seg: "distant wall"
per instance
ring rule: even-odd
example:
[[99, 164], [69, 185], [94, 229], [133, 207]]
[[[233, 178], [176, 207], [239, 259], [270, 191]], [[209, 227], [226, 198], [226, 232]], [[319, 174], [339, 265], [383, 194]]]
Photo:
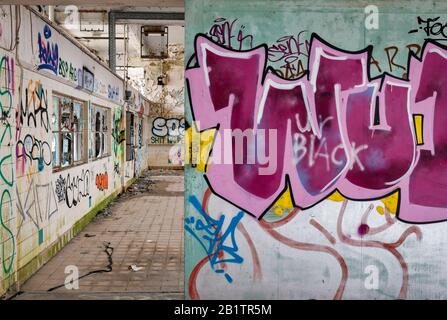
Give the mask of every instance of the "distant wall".
[[157, 167], [168, 166], [174, 166], [178, 167], [184, 165], [185, 158], [184, 151], [184, 143], [185, 121], [183, 115], [171, 115], [167, 116], [158, 116], [149, 118], [150, 135], [149, 154], [149, 166]]
[[[168, 57], [161, 59], [141, 59], [138, 57], [130, 57], [130, 64], [140, 71], [136, 74], [130, 73], [131, 82], [145, 95], [150, 102], [149, 112], [150, 116], [148, 120], [149, 134], [149, 140], [146, 141], [149, 152], [149, 166], [154, 167], [179, 167], [183, 166], [184, 160], [184, 151], [182, 138], [184, 134], [184, 41], [185, 28], [181, 26], [168, 26]], [[140, 25], [134, 25], [131, 29], [133, 34], [140, 35]], [[159, 76], [164, 76], [164, 83], [160, 84], [158, 81]]]
[[[445, 299], [447, 240], [447, 177], [445, 109], [447, 58], [446, 39], [447, 5], [440, 1], [376, 1], [370, 4], [357, 1], [280, 1], [258, 0], [236, 1], [186, 0], [186, 21], [187, 29], [185, 51], [187, 92], [185, 117], [188, 124], [187, 137], [200, 134], [198, 146], [205, 158], [198, 161], [195, 153], [187, 155], [185, 213], [185, 290], [188, 298], [196, 299]], [[224, 134], [238, 130], [247, 134], [245, 142], [239, 144], [235, 137], [225, 140]]]

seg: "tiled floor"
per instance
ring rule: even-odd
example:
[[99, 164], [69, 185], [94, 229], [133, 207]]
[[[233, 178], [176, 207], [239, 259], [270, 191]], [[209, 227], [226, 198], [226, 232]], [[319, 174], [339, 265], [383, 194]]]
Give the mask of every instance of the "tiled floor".
[[[127, 192], [112, 203], [105, 213], [101, 214], [64, 248], [23, 285], [21, 289], [22, 293], [16, 299], [177, 299], [183, 298], [184, 279], [183, 268], [183, 171], [148, 171]], [[113, 247], [111, 271], [91, 274], [79, 280], [79, 290], [69, 290], [63, 285], [67, 276], [66, 267], [71, 265], [78, 267], [80, 277], [89, 272], [97, 270], [107, 270], [109, 259], [105, 250], [108, 244], [109, 253]], [[138, 271], [133, 271], [128, 268], [132, 265], [144, 268]], [[48, 289], [62, 285], [62, 286], [49, 292]]]

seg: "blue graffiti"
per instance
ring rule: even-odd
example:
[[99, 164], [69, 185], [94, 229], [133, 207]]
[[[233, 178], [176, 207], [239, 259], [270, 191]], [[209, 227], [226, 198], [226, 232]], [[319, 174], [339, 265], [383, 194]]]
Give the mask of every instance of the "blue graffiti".
[[[222, 269], [215, 266], [224, 263], [233, 263], [240, 264], [243, 262], [243, 258], [238, 254], [238, 247], [236, 241], [234, 232], [240, 220], [242, 219], [244, 212], [240, 211], [237, 215], [232, 218], [230, 223], [227, 228], [223, 231], [225, 216], [221, 215], [218, 220], [212, 218], [203, 210], [199, 201], [195, 196], [190, 196], [189, 201], [194, 207], [200, 215], [200, 218], [196, 218], [192, 216], [185, 218], [185, 230], [189, 232], [200, 244], [206, 252], [210, 262], [211, 266], [215, 272], [223, 274], [228, 282], [232, 284], [233, 278]], [[220, 252], [225, 255], [219, 256]]]
[[45, 39], [49, 39], [50, 38], [52, 34], [51, 32], [51, 28], [47, 25], [45, 25], [44, 29], [44, 33]]
[[47, 69], [51, 71], [57, 75], [58, 69], [59, 57], [59, 53], [58, 44], [51, 43], [50, 39], [52, 34], [49, 26], [45, 25], [43, 32], [44, 39], [39, 31], [38, 35], [39, 57], [40, 63], [37, 68], [37, 70]]
[[117, 100], [119, 97], [119, 88], [117, 87], [111, 86], [113, 85], [108, 85], [108, 99], [115, 100]]

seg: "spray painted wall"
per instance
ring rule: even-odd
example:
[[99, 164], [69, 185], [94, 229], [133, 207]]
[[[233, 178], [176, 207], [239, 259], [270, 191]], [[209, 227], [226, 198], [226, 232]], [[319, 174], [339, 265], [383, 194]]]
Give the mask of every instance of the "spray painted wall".
[[130, 96], [126, 104], [127, 115], [132, 114], [131, 119], [128, 119], [127, 124], [131, 126], [129, 128], [126, 124], [126, 131], [128, 130], [126, 137], [126, 146], [129, 150], [126, 154], [125, 179], [126, 183], [135, 177], [139, 176], [143, 170], [147, 168], [149, 164], [149, 136], [150, 136], [148, 124], [149, 120], [150, 102], [136, 89], [132, 87], [129, 87]]
[[[324, 299], [375, 298], [446, 299], [446, 263], [447, 175], [444, 149], [446, 144], [443, 70], [447, 68], [447, 49], [443, 44], [447, 37], [444, 26], [447, 20], [447, 5], [428, 1], [394, 2], [376, 1], [373, 7], [353, 1], [230, 1], [186, 0], [187, 33], [186, 37], [187, 133], [190, 164], [186, 166], [185, 230], [186, 294], [191, 299], [277, 298]], [[237, 130], [248, 134], [239, 141], [231, 135]]]
[[[74, 226], [104, 200], [113, 194], [121, 191], [125, 183], [125, 132], [126, 110], [143, 115], [142, 109], [123, 101], [124, 85], [123, 81], [83, 51], [46, 21], [22, 6], [1, 6], [0, 10], [7, 14], [1, 19], [2, 31], [0, 38], [0, 109], [1, 113], [0, 130], [1, 149], [0, 154], [0, 295], [4, 294], [7, 289], [23, 282], [55, 253], [74, 233]], [[61, 115], [54, 99], [59, 94], [82, 101], [84, 107], [82, 117], [78, 118], [79, 137], [78, 152], [85, 152], [84, 160], [72, 166], [56, 168], [54, 152], [58, 147], [54, 144], [55, 128]], [[98, 134], [99, 126], [95, 129], [96, 109], [98, 105], [108, 115], [101, 126], [105, 130]], [[92, 144], [95, 139], [108, 146], [99, 157]], [[132, 176], [139, 174], [146, 164], [142, 153], [139, 168]], [[106, 130], [103, 139], [99, 138]], [[141, 100], [138, 106], [145, 104]], [[65, 150], [65, 144], [60, 149]]]
[[166, 116], [156, 116], [149, 119], [151, 151], [152, 149], [154, 151], [149, 154], [149, 166], [183, 166], [185, 158], [184, 138], [185, 132], [185, 119], [183, 114], [170, 114]]

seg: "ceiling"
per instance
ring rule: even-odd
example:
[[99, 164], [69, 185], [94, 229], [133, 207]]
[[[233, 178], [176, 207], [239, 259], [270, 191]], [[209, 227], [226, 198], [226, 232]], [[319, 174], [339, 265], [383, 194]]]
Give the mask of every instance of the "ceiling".
[[[114, 6], [118, 8], [123, 8], [124, 1], [120, 0], [97, 0], [93, 1], [89, 0], [73, 0], [69, 1], [63, 0], [56, 1], [34, 0], [14, 0], [12, 4], [45, 5], [72, 5], [94, 7], [98, 7], [99, 5]], [[131, 0], [130, 2], [134, 8], [139, 6], [144, 7], [175, 8], [184, 8], [184, 0]]]
[[[171, 11], [180, 12], [183, 10], [160, 8], [157, 10], [147, 7], [111, 6], [99, 5], [92, 6], [80, 5], [57, 5], [54, 7], [55, 15], [54, 13], [55, 22], [65, 29], [87, 47], [102, 60], [107, 63], [108, 57], [108, 14], [111, 10], [118, 11], [131, 11], [148, 12], [161, 11], [166, 12]], [[125, 38], [128, 39], [128, 52], [127, 57], [132, 58], [140, 58], [140, 30], [142, 25], [156, 25], [168, 27], [168, 42], [174, 44], [178, 43], [183, 44], [184, 40], [184, 21], [164, 20], [125, 20], [119, 19], [116, 25], [116, 47], [117, 61], [118, 65], [124, 65]], [[174, 3], [179, 1], [146, 1], [145, 3], [157, 2], [158, 4], [168, 2]], [[45, 12], [48, 10], [48, 6], [42, 6], [39, 8]], [[72, 10], [76, 10], [75, 14]]]

